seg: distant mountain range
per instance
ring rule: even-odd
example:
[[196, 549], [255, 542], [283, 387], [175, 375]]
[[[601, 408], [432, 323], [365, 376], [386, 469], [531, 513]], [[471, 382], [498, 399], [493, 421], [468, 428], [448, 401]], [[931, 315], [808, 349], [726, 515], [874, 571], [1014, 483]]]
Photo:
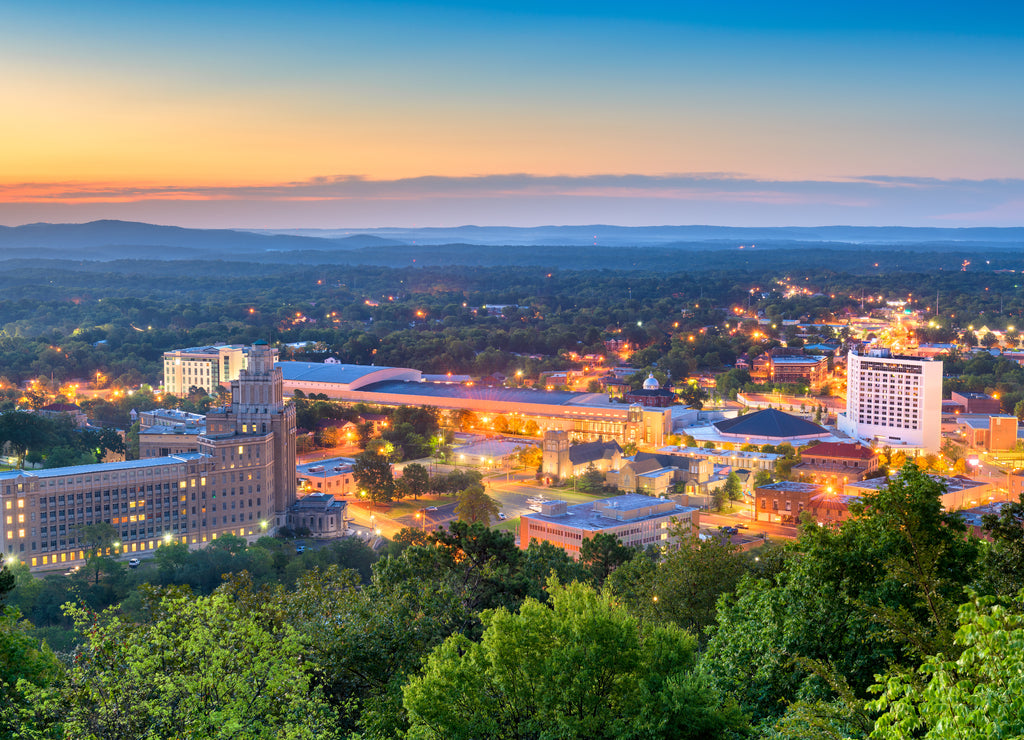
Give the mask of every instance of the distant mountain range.
[[631, 227], [608, 225], [584, 225], [578, 226], [502, 227], [465, 226], [438, 228], [373, 228], [356, 231], [341, 230], [298, 229], [257, 232], [324, 238], [337, 238], [354, 234], [377, 236], [409, 244], [451, 244], [565, 246], [587, 246], [596, 243], [600, 246], [663, 246], [716, 243], [731, 246], [756, 244], [760, 242], [792, 244], [796, 242], [886, 245], [920, 244], [974, 244], [979, 245], [1024, 244], [1024, 227], [998, 228], [870, 227], [848, 226], [794, 227], [733, 227], [700, 225]]
[[224, 260], [268, 263], [414, 265], [547, 265], [574, 268], [634, 267], [692, 263], [691, 253], [701, 250], [706, 261], [714, 251], [726, 262], [737, 262], [731, 251], [746, 248], [742, 262], [752, 265], [765, 263], [783, 251], [824, 258], [828, 254], [864, 257], [865, 253], [944, 253], [948, 269], [966, 254], [993, 256], [992, 267], [1013, 258], [1012, 268], [1021, 269], [1015, 258], [1024, 251], [1024, 228], [940, 228], [835, 226], [746, 228], [710, 226], [667, 226], [627, 227], [603, 225], [530, 227], [376, 228], [360, 230], [311, 230], [265, 231], [186, 228], [107, 220], [80, 224], [39, 223], [16, 227], [0, 227], [0, 259], [128, 260]]
[[79, 224], [36, 223], [17, 227], [0, 227], [0, 248], [86, 249], [117, 246], [155, 246], [200, 250], [258, 252], [315, 249], [319, 250], [352, 249], [376, 246], [392, 246], [400, 243], [379, 236], [365, 235], [326, 237], [261, 233], [241, 230], [184, 228], [113, 220], [102, 220]]

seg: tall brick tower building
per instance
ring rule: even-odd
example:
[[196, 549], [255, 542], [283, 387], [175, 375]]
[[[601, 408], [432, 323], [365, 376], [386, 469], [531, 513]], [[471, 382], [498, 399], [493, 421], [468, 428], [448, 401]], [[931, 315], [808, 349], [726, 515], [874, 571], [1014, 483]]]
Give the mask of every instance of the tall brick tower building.
[[200, 452], [210, 455], [218, 462], [218, 487], [231, 489], [230, 483], [251, 486], [256, 479], [263, 481], [261, 488], [273, 506], [276, 526], [283, 526], [287, 509], [296, 499], [296, 485], [295, 406], [284, 401], [282, 370], [274, 366], [273, 352], [265, 342], [255, 342], [249, 354], [248, 365], [231, 384], [231, 406], [209, 411], [206, 418], [207, 432], [199, 441]]

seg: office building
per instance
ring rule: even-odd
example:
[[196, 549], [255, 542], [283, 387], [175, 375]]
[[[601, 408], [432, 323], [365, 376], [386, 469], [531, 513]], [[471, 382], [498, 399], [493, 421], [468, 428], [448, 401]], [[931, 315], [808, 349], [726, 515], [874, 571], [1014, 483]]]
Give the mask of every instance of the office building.
[[[200, 388], [212, 395], [222, 386], [226, 387], [232, 381], [238, 379], [240, 372], [247, 366], [249, 347], [242, 345], [209, 345], [165, 352], [163, 356], [163, 388], [164, 392], [180, 397], [188, 395], [191, 388]], [[277, 350], [273, 349], [273, 356], [277, 360]]]
[[939, 452], [941, 441], [942, 361], [891, 355], [886, 349], [877, 349], [864, 356], [850, 351], [847, 361], [847, 407], [845, 412], [838, 415], [837, 427], [843, 432], [860, 441], [910, 451]]

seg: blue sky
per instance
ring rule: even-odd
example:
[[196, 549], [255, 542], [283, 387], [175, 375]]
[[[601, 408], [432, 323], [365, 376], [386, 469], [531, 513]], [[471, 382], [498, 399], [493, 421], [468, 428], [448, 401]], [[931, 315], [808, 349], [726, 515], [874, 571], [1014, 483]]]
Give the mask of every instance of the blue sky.
[[124, 217], [187, 225], [272, 228], [458, 224], [623, 223], [1020, 225], [1024, 204], [1024, 95], [1024, 3], [685, 3], [531, 2], [215, 3], [40, 2], [0, 8], [0, 86], [9, 114], [0, 121], [0, 141], [8, 142], [0, 179], [0, 224]]

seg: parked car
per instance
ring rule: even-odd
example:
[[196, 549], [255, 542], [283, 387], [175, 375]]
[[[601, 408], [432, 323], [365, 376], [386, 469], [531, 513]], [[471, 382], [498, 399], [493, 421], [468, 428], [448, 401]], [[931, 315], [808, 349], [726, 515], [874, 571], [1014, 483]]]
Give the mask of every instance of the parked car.
[[439, 507], [435, 506], [429, 506], [424, 510], [429, 511], [437, 511]]
[[306, 546], [302, 545], [297, 545], [296, 548], [296, 554], [303, 554], [306, 550]]
[[498, 516], [499, 520], [506, 520], [507, 518], [505, 513], [499, 511]]
[[731, 535], [735, 535], [739, 533], [739, 530], [735, 527], [722, 525], [724, 526], [719, 527], [720, 531], [727, 534]]
[[133, 569], [139, 567], [141, 563], [140, 559], [136, 558], [131, 558], [128, 562], [128, 566]]

